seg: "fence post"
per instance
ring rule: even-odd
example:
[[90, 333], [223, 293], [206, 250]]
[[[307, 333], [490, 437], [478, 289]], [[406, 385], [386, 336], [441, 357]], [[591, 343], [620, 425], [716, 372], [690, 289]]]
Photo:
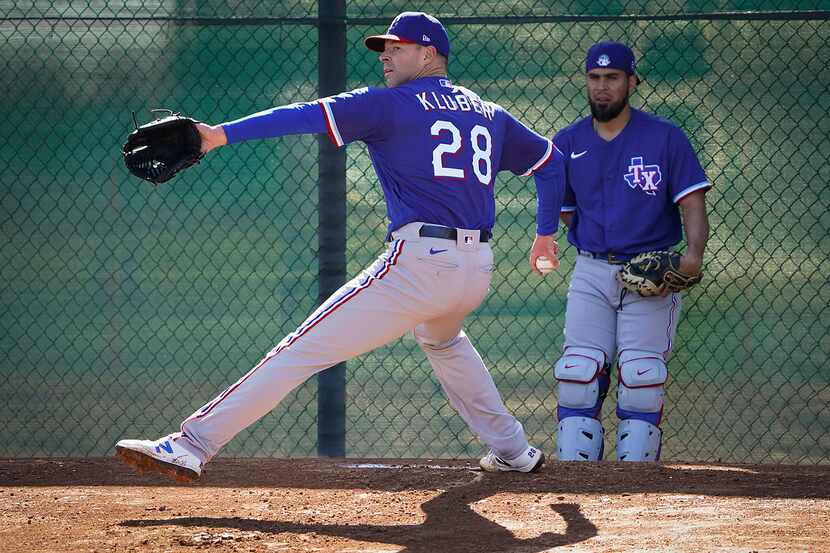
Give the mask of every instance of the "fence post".
[[[325, 134], [318, 137], [319, 153], [319, 219], [318, 226], [319, 248], [319, 304], [324, 301], [346, 282], [346, 155], [344, 149], [338, 150]], [[345, 90], [346, 46], [345, 0], [319, 0], [318, 5], [318, 63], [319, 97], [325, 97]], [[345, 457], [345, 378], [346, 366], [345, 361], [318, 374], [318, 455], [326, 457]]]

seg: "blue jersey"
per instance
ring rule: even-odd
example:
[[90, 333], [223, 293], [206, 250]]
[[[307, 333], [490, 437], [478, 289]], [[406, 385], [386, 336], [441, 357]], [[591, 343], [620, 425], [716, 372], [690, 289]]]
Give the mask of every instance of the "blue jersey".
[[611, 141], [604, 140], [593, 130], [592, 117], [586, 117], [558, 132], [553, 141], [565, 156], [566, 185], [562, 211], [574, 213], [567, 240], [579, 249], [595, 253], [632, 256], [642, 252], [670, 248], [682, 240], [682, 226], [677, 203], [688, 194], [711, 186], [686, 135], [679, 127], [667, 121], [632, 108], [631, 118], [625, 128]]
[[[338, 147], [354, 141], [364, 141], [386, 198], [390, 232], [414, 220], [467, 229], [492, 230], [495, 220], [494, 184], [496, 174], [504, 169], [518, 175], [531, 175], [554, 157], [560, 165], [559, 174], [562, 180], [561, 152], [557, 158], [552, 143], [525, 126], [497, 104], [484, 101], [471, 91], [454, 85], [445, 77], [425, 77], [391, 88], [363, 88], [321, 100], [330, 138]], [[564, 185], [560, 184], [552, 203], [559, 207]], [[556, 231], [548, 221], [547, 228], [539, 228], [539, 234]]]

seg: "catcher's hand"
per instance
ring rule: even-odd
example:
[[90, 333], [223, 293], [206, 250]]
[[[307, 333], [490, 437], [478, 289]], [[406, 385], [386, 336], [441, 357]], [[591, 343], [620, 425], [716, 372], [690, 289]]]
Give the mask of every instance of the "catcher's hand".
[[671, 251], [653, 251], [637, 255], [624, 265], [622, 269], [617, 273], [617, 280], [629, 291], [637, 292], [642, 296], [651, 296], [662, 295], [669, 292], [680, 292], [700, 282], [704, 276], [702, 272], [693, 275], [685, 274], [679, 270], [681, 254]]
[[204, 155], [201, 150], [202, 140], [196, 127], [197, 121], [191, 118], [182, 116], [169, 110], [151, 110], [154, 112], [165, 112], [166, 116], [140, 126], [136, 125], [136, 130], [131, 132], [122, 148], [125, 163], [129, 171], [139, 177], [155, 184], [160, 184], [170, 179], [180, 171], [198, 163]]

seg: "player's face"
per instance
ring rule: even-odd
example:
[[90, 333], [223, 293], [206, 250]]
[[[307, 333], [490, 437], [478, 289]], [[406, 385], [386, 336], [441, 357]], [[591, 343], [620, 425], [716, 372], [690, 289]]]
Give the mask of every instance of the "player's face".
[[601, 122], [607, 122], [618, 116], [624, 109], [628, 102], [632, 81], [635, 77], [630, 77], [623, 71], [615, 69], [593, 69], [588, 72], [586, 77], [589, 103], [593, 117]]
[[394, 87], [402, 84], [419, 76], [424, 69], [426, 62], [423, 46], [415, 44], [386, 40], [384, 52], [380, 54], [379, 58], [383, 65], [384, 79], [389, 87]]

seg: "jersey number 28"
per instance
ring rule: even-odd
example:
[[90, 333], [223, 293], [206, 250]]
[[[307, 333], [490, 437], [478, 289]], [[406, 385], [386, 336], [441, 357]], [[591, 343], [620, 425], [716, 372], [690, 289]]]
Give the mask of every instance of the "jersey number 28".
[[[451, 142], [438, 144], [433, 150], [432, 159], [433, 170], [436, 177], [446, 177], [460, 179], [466, 179], [465, 169], [444, 166], [444, 156], [457, 154], [462, 149], [462, 138], [460, 130], [450, 121], [438, 120], [432, 126], [430, 130], [433, 137], [439, 137], [443, 131], [450, 134]], [[488, 129], [480, 125], [476, 125], [471, 129], [469, 139], [473, 149], [472, 170], [479, 182], [486, 186], [490, 184], [492, 173], [491, 153], [492, 149], [492, 139]]]

